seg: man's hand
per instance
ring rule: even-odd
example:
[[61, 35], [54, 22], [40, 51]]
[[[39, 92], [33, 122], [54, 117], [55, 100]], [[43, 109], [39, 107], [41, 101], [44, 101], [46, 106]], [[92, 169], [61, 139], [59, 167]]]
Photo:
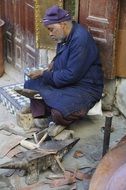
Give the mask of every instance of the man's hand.
[[44, 70], [42, 69], [38, 69], [34, 71], [31, 71], [26, 75], [32, 79], [35, 79], [43, 75]]

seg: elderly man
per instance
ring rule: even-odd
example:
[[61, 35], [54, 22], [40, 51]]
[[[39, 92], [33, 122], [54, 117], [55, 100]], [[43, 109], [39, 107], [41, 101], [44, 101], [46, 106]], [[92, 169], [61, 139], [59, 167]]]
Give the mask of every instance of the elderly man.
[[56, 55], [53, 60], [49, 69], [42, 71], [37, 71], [29, 73], [30, 80], [26, 81], [23, 88], [35, 90], [39, 92], [43, 100], [37, 100], [31, 97], [31, 111], [34, 118], [42, 118], [46, 117], [51, 116], [52, 121], [58, 124], [67, 126], [76, 120], [84, 117], [87, 113], [101, 98], [103, 90], [103, 77], [99, 55], [96, 45], [91, 35], [84, 27], [77, 23], [72, 20], [69, 12], [56, 6], [48, 8], [43, 19], [44, 25], [47, 29], [51, 38], [57, 42], [57, 48]]

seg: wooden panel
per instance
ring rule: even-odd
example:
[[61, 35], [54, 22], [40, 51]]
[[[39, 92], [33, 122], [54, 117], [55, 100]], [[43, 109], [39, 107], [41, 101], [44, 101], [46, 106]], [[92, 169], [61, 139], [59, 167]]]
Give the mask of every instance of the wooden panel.
[[79, 4], [79, 0], [74, 0], [68, 1], [70, 0], [64, 0], [63, 3], [63, 5], [64, 9], [68, 10], [70, 13], [73, 19], [74, 20], [78, 21], [78, 12]]
[[35, 47], [35, 21], [34, 16], [35, 18], [34, 11], [34, 0], [3, 0], [4, 4], [5, 5], [1, 5], [4, 7], [4, 19], [6, 23], [5, 28], [5, 40], [6, 48], [5, 46], [6, 52], [6, 59], [9, 63], [14, 64], [15, 67], [21, 71], [27, 65], [33, 66], [37, 63], [38, 55], [38, 51]]
[[14, 6], [14, 1], [12, 0], [4, 0], [5, 10], [4, 9], [5, 13], [6, 22], [9, 21], [7, 22], [13, 25], [14, 21], [14, 8], [13, 4]]
[[23, 23], [24, 15], [24, 0], [16, 0], [14, 4], [14, 11], [15, 9], [14, 16], [14, 33], [15, 31], [14, 37], [14, 41], [15, 57], [15, 67], [19, 69], [20, 71], [23, 67], [23, 54], [22, 49], [25, 50], [21, 47], [23, 46], [24, 38], [23, 34], [24, 28], [24, 21]]
[[34, 52], [35, 44], [35, 24], [34, 11], [34, 7], [33, 0], [32, 1], [30, 0], [26, 0], [25, 3], [25, 10], [24, 14], [26, 15], [24, 15], [25, 21], [25, 40], [26, 40], [25, 42], [27, 47], [31, 49], [32, 49], [32, 47]]
[[3, 36], [4, 32], [3, 34], [4, 30], [4, 21], [0, 19], [0, 77], [3, 75], [4, 71], [4, 56], [3, 51], [4, 49], [3, 44], [4, 46]]
[[120, 77], [125, 77], [126, 79], [126, 0], [121, 0], [120, 3], [120, 9], [119, 24], [118, 42], [117, 47], [117, 51], [116, 49], [117, 55], [116, 53], [117, 57], [117, 66], [116, 75]]
[[34, 8], [34, 1], [32, 0], [16, 0], [15, 3], [15, 16], [14, 14], [15, 22], [15, 36], [14, 40], [15, 50], [15, 66], [20, 70], [22, 70], [25, 66], [31, 67], [35, 66], [37, 62], [38, 55], [37, 51], [35, 47], [35, 27]]
[[0, 5], [0, 18], [4, 17], [3, 16], [3, 9], [2, 11], [3, 5], [2, 6], [3, 2], [1, 2]]
[[25, 36], [24, 34], [25, 42], [24, 41], [25, 49], [25, 66], [32, 67], [33, 67], [37, 66], [38, 62], [38, 52], [36, 48], [35, 37], [35, 22], [34, 5], [34, 1], [32, 0], [25, 0], [25, 13], [24, 11], [25, 18], [24, 16], [25, 20]]
[[22, 59], [22, 50], [20, 42], [19, 44], [18, 41], [15, 41], [15, 66], [19, 69], [21, 70], [23, 67], [22, 62], [23, 64]]
[[20, 31], [24, 31], [24, 21], [25, 17], [24, 12], [24, 5], [25, 1], [23, 0], [15, 0], [14, 7], [15, 10], [14, 15], [14, 24], [16, 29], [15, 33], [16, 31], [16, 35], [19, 39], [21, 37], [19, 36], [23, 34], [20, 34]]
[[25, 55], [26, 59], [26, 65], [30, 68], [38, 66], [36, 64], [36, 59], [33, 53], [32, 53], [28, 51], [26, 51], [26, 57]]
[[14, 46], [12, 34], [10, 32], [6, 31], [6, 36], [5, 51], [6, 59], [8, 63], [12, 63], [13, 65], [14, 61]]
[[54, 5], [64, 6], [62, 4], [62, 0], [35, 0], [35, 21], [36, 25], [35, 23], [36, 33], [36, 44], [37, 48], [54, 49], [55, 45], [55, 44], [51, 39], [50, 41], [50, 37], [49, 37], [47, 29], [43, 26], [42, 19], [45, 13], [46, 9]]
[[13, 41], [14, 33], [14, 1], [12, 0], [4, 0], [3, 3], [4, 13], [5, 29], [5, 53], [6, 59], [9, 63], [14, 64], [14, 39]]
[[115, 76], [115, 36], [117, 27], [118, 5], [118, 1], [112, 0], [86, 0], [80, 0], [80, 7], [79, 20], [81, 24], [85, 25], [92, 34], [100, 50], [101, 62], [102, 62], [105, 78], [114, 78]]

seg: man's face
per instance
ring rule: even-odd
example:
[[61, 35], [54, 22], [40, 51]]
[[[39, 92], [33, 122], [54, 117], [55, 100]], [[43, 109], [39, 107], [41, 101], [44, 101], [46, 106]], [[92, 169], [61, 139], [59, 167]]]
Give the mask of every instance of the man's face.
[[65, 24], [63, 23], [55, 23], [57, 24], [52, 24], [47, 26], [47, 28], [49, 32], [50, 37], [55, 41], [58, 43], [62, 42], [65, 37], [64, 28], [65, 30]]

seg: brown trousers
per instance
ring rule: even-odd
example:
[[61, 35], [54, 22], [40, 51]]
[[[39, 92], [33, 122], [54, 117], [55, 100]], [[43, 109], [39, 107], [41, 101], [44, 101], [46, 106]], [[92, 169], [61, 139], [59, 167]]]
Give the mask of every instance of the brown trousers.
[[87, 110], [83, 110], [85, 109], [75, 112], [74, 112], [71, 114], [65, 117], [64, 118], [61, 112], [57, 110], [52, 108], [45, 104], [46, 103], [42, 100], [31, 99], [31, 103], [30, 105], [32, 114], [34, 118], [42, 118], [51, 116], [52, 120], [53, 121], [57, 124], [59, 125], [63, 125], [68, 126], [75, 121], [81, 119], [87, 114]]

